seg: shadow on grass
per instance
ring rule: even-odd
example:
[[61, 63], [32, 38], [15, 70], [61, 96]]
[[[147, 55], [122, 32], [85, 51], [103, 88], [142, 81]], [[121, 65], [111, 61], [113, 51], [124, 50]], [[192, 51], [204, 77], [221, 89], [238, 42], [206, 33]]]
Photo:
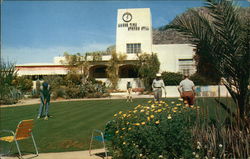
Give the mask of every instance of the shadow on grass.
[[[104, 159], [106, 156], [105, 157], [105, 152], [101, 152], [97, 153], [92, 154], [99, 157], [100, 157]], [[111, 157], [110, 153], [108, 151], [107, 153], [107, 157]]]

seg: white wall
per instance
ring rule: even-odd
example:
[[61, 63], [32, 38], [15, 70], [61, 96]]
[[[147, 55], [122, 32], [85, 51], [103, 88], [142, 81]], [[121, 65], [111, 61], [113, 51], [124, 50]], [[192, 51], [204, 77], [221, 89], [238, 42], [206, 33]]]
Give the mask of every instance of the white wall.
[[152, 48], [152, 52], [157, 53], [158, 58], [161, 64], [160, 67], [160, 72], [167, 71], [174, 72], [178, 72], [179, 70], [179, 63], [178, 59], [188, 58], [192, 59], [194, 55], [195, 54], [193, 50], [195, 48], [188, 44], [163, 44], [159, 45], [153, 45]]
[[[139, 8], [135, 9], [118, 9], [117, 19], [116, 38], [116, 52], [119, 53], [126, 53], [126, 44], [129, 43], [141, 43], [141, 48], [142, 52], [146, 52], [151, 53], [152, 51], [152, 30], [151, 13], [149, 8]], [[123, 16], [125, 12], [129, 12], [132, 16], [132, 20], [128, 22], [123, 21]], [[138, 30], [130, 30], [130, 26], [131, 26], [135, 25], [140, 29]], [[120, 26], [124, 24], [128, 26], [121, 27]]]
[[[123, 91], [127, 90], [127, 82], [130, 82], [132, 84], [132, 88], [144, 88], [144, 86], [142, 82], [139, 78], [120, 78], [118, 84], [118, 89], [121, 90], [125, 90]], [[97, 78], [95, 79], [106, 83], [107, 86], [111, 84], [110, 83], [108, 79], [106, 78]]]
[[[208, 86], [196, 86], [196, 90], [198, 98], [199, 97], [215, 97], [219, 96], [219, 92], [220, 92], [220, 96], [223, 97], [230, 97], [230, 95], [225, 86], [223, 85], [217, 86], [219, 85], [210, 85]], [[179, 97], [180, 96], [178, 90], [177, 91], [177, 86], [166, 86], [165, 89], [167, 93], [167, 95], [166, 97]], [[165, 97], [165, 92], [164, 94], [164, 90], [163, 93], [162, 97]], [[200, 88], [201, 91], [199, 92], [197, 88]], [[221, 89], [220, 90], [220, 91], [217, 90]]]

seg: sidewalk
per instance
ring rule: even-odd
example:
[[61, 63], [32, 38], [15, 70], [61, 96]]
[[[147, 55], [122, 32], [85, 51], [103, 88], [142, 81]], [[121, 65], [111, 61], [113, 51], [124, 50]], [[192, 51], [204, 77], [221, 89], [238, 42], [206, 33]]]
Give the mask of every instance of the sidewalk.
[[[80, 151], [66, 152], [48, 153], [39, 153], [39, 155], [37, 156], [34, 154], [23, 155], [23, 159], [104, 159], [105, 156], [103, 156], [104, 154], [104, 150], [102, 149], [95, 149], [97, 150], [92, 150], [92, 153], [95, 155], [90, 156], [89, 153], [89, 151]], [[0, 158], [1, 159], [19, 159], [18, 155], [16, 154], [15, 156], [1, 157]], [[108, 157], [108, 159], [111, 159], [111, 157]]]
[[[72, 99], [63, 99], [51, 100], [51, 103], [61, 102], [70, 101], [77, 101], [94, 100], [107, 100], [118, 99], [122, 99], [126, 100], [126, 93], [116, 93], [109, 97], [101, 98], [88, 98]], [[25, 99], [21, 99], [18, 103], [10, 105], [0, 105], [0, 108], [8, 107], [23, 106], [31, 105], [36, 104], [40, 104], [40, 98], [29, 98]], [[135, 93], [131, 96], [134, 98], [153, 98], [153, 96], [151, 95], [139, 95]]]

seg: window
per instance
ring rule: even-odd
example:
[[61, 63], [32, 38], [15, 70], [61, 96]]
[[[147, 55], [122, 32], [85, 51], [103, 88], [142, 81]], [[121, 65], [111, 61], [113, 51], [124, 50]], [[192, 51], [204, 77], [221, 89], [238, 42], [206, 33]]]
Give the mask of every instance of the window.
[[196, 69], [195, 71], [195, 65], [193, 59], [179, 59], [179, 72], [183, 74], [191, 75], [195, 73]]
[[127, 53], [140, 53], [141, 51], [141, 43], [134, 43], [130, 44], [127, 44]]

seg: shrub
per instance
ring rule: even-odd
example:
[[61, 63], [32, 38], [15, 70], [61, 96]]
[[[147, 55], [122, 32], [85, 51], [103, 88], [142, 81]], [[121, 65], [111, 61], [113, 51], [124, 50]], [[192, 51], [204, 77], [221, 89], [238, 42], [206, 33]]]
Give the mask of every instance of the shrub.
[[213, 82], [210, 80], [196, 73], [190, 76], [190, 80], [192, 80], [195, 84], [196, 85], [216, 85], [219, 83]]
[[65, 85], [66, 81], [67, 80], [62, 77], [57, 75], [52, 75], [54, 76], [45, 76], [44, 78], [44, 82], [50, 83], [49, 84], [52, 90], [53, 89], [58, 88], [64, 85]]
[[139, 105], [132, 110], [125, 112], [120, 111], [120, 112], [114, 115], [114, 119], [105, 132], [109, 134], [114, 137], [112, 137], [109, 148], [112, 155], [114, 159], [119, 158], [128, 158], [132, 159], [139, 158], [151, 159], [160, 158], [190, 158], [192, 154], [192, 137], [190, 129], [194, 120], [195, 115], [194, 110], [196, 108], [191, 108], [183, 106], [180, 102], [167, 102], [153, 103], [150, 100], [146, 106]]
[[183, 78], [183, 75], [181, 73], [169, 72], [163, 72], [162, 74], [162, 78], [166, 86], [167, 85], [179, 85], [179, 84]]
[[55, 99], [60, 98], [58, 97], [64, 98], [68, 98], [66, 96], [66, 92], [65, 91], [66, 87], [65, 86], [61, 86], [61, 87], [53, 89], [52, 94], [52, 98]]
[[14, 80], [16, 76], [15, 65], [9, 62], [4, 62], [4, 61], [0, 63], [0, 105], [3, 104], [12, 104], [17, 103], [20, 98], [21, 94], [21, 93], [13, 84], [13, 80]]
[[33, 86], [32, 80], [27, 77], [23, 76], [19, 77], [17, 77], [12, 81], [13, 85], [23, 93], [26, 93], [31, 91], [32, 90], [32, 86]]

